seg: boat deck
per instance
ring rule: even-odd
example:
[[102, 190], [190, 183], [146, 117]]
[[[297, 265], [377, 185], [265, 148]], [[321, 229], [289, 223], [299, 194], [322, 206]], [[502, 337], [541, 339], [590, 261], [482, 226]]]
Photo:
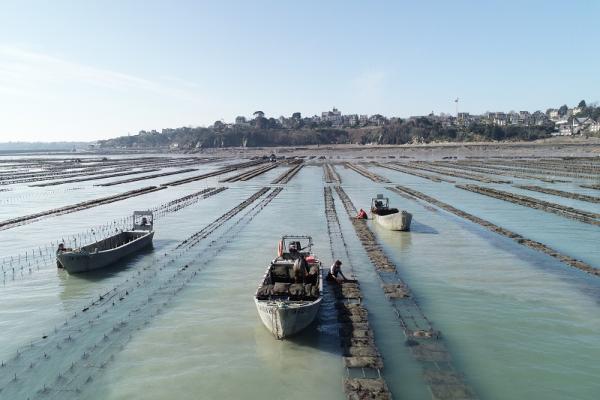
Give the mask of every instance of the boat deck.
[[112, 236], [107, 238], [82, 247], [80, 249], [88, 252], [103, 251], [114, 249], [120, 247], [137, 239], [148, 234], [148, 231], [124, 231]]
[[[257, 300], [276, 300], [299, 301], [312, 301], [317, 300], [320, 296], [319, 283], [320, 275], [312, 279], [305, 277], [302, 282], [296, 283], [294, 278], [293, 267], [294, 260], [278, 259], [271, 263], [270, 268], [256, 294]], [[320, 266], [320, 263], [310, 264]]]

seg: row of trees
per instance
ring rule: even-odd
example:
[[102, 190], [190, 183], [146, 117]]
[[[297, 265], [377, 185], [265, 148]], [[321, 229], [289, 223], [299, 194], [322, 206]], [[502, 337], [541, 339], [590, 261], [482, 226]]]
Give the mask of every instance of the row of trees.
[[303, 145], [352, 143], [402, 144], [409, 143], [426, 143], [444, 141], [468, 141], [533, 140], [549, 136], [553, 129], [548, 126], [495, 126], [484, 124], [470, 125], [468, 130], [454, 126], [446, 126], [437, 121], [423, 117], [415, 119], [401, 120], [377, 128], [359, 129], [310, 128], [286, 129], [262, 128], [254, 126], [235, 126], [231, 129], [223, 130], [216, 128], [194, 128], [186, 127], [174, 129], [166, 129], [161, 132], [153, 131], [142, 131], [137, 135], [120, 137], [99, 142], [100, 147], [154, 148], [176, 147], [183, 150], [220, 147], [298, 146]]
[[595, 103], [589, 104], [591, 105], [586, 104], [585, 100], [581, 100], [577, 107], [581, 109], [581, 111], [574, 116], [576, 117], [588, 117], [597, 120], [600, 118], [600, 106], [597, 106], [599, 105]]
[[[581, 100], [577, 107], [580, 111], [572, 117], [588, 117], [592, 118], [596, 120], [600, 117], [600, 106], [596, 103], [592, 103], [588, 105], [585, 100]], [[566, 117], [568, 113], [569, 107], [565, 104], [558, 109], [558, 115], [561, 117]]]
[[379, 129], [373, 130], [359, 138], [361, 143], [395, 144], [418, 143], [425, 143], [445, 141], [491, 141], [514, 140], [533, 140], [550, 136], [553, 130], [552, 126], [497, 126], [486, 124], [473, 124], [467, 129], [454, 126], [445, 126], [441, 123], [423, 117], [406, 121], [402, 121], [384, 126]]

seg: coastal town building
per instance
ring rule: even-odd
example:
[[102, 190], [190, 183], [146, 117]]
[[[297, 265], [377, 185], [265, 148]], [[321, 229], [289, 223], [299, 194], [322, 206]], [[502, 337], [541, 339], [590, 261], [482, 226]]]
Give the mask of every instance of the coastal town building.
[[571, 123], [567, 120], [561, 120], [557, 122], [556, 121], [555, 127], [556, 131], [552, 135], [559, 136], [568, 136], [572, 135], [572, 128]]
[[332, 111], [328, 111], [322, 112], [321, 118], [323, 122], [324, 121], [331, 122], [332, 126], [341, 126], [343, 122], [342, 114], [341, 113], [337, 108], [333, 107]]
[[572, 134], [578, 134], [590, 130], [589, 128], [594, 121], [590, 118], [586, 117], [576, 117], [571, 119]]
[[374, 114], [376, 115], [372, 115], [369, 119], [369, 122], [375, 125], [380, 126], [384, 125], [389, 121], [385, 117], [379, 114]]
[[349, 126], [357, 126], [359, 122], [359, 118], [357, 114], [346, 115], [345, 121], [348, 125]]
[[487, 112], [486, 115], [489, 124], [500, 126], [504, 126], [507, 125], [508, 119], [507, 114], [503, 112]]
[[413, 116], [408, 118], [394, 117], [388, 118], [380, 114], [343, 114], [336, 106], [331, 109], [309, 117], [302, 117], [301, 112], [295, 112], [288, 117], [282, 116], [277, 118], [265, 117], [264, 111], [255, 111], [252, 118], [237, 116], [234, 123], [226, 123], [222, 121], [216, 121], [212, 127], [218, 132], [242, 126], [255, 126], [259, 128], [307, 129], [320, 127], [349, 128], [371, 126], [382, 126], [390, 124], [399, 124], [405, 121], [414, 121], [418, 123], [423, 118], [447, 128], [457, 127], [467, 129], [477, 125], [489, 125], [503, 127], [539, 127], [545, 129], [554, 129], [553, 135], [561, 136], [594, 133], [600, 132], [600, 122], [595, 113], [591, 119], [590, 108], [585, 106], [569, 108], [564, 105], [559, 108], [550, 108], [545, 111], [538, 110], [531, 112], [526, 110], [503, 112], [505, 111], [489, 111], [479, 115], [466, 112], [457, 112], [456, 115], [441, 113], [436, 115], [433, 111], [427, 115]]
[[532, 119], [530, 120], [532, 125], [541, 126], [546, 124], [550, 124], [551, 122], [547, 115], [543, 112], [538, 110], [539, 111], [535, 111], [532, 115]]
[[557, 109], [548, 109], [546, 113], [547, 117], [551, 120], [555, 122], [559, 121], [560, 119], [559, 110]]

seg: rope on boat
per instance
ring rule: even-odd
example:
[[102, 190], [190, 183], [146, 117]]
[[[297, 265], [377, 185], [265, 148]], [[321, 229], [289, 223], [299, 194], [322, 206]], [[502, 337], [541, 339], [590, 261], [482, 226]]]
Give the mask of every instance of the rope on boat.
[[361, 243], [373, 265], [380, 280], [384, 293], [394, 309], [406, 338], [405, 343], [414, 359], [419, 363], [422, 368], [425, 382], [435, 398], [454, 399], [473, 399], [477, 398], [473, 390], [467, 383], [463, 375], [455, 369], [451, 359], [450, 353], [441, 338], [441, 333], [435, 329], [418, 304], [407, 284], [400, 277], [396, 267], [391, 259], [387, 257], [367, 223], [365, 219], [355, 219], [356, 209], [349, 197], [339, 185], [335, 187]]

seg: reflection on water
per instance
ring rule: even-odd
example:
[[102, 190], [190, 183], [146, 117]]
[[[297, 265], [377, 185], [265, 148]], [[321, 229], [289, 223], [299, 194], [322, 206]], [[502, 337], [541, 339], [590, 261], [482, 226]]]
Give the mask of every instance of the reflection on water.
[[60, 299], [64, 302], [68, 302], [89, 296], [90, 285], [96, 287], [105, 282], [112, 282], [119, 278], [126, 273], [131, 274], [136, 270], [152, 264], [155, 250], [151, 245], [141, 250], [137, 253], [124, 257], [113, 264], [104, 268], [75, 274], [69, 274], [65, 269], [57, 269], [57, 275], [59, 279], [59, 284], [62, 289], [60, 293]]
[[411, 245], [412, 241], [412, 230], [414, 222], [411, 225], [411, 231], [403, 232], [405, 231], [391, 231], [386, 229], [382, 227], [378, 224], [372, 221], [370, 221], [369, 225], [373, 231], [378, 235], [376, 236], [385, 238], [396, 245], [400, 250], [404, 250], [408, 249]]
[[[390, 193], [391, 202], [412, 213], [414, 219], [434, 228], [438, 233], [434, 235], [413, 234], [409, 247], [402, 247], [395, 236], [376, 231], [386, 250], [396, 262], [402, 275], [410, 286], [426, 314], [443, 333], [457, 365], [462, 369], [481, 397], [517, 399], [521, 398], [548, 399], [574, 398], [591, 399], [600, 391], [600, 385], [590, 380], [591, 374], [600, 373], [600, 365], [590, 360], [600, 357], [600, 348], [593, 334], [600, 326], [597, 296], [589, 293], [599, 292], [600, 280], [564, 265], [554, 259], [443, 212], [432, 212], [420, 204]], [[573, 230], [571, 221], [533, 210], [525, 212], [515, 206], [498, 206], [483, 197], [463, 197], [459, 190], [450, 185], [432, 183], [404, 174], [375, 169], [399, 184], [408, 185], [482, 217], [496, 220], [501, 225], [507, 221], [512, 225], [520, 217], [522, 222], [514, 230], [526, 232], [527, 236], [544, 237], [578, 255], [590, 259], [600, 259], [600, 250], [590, 243], [600, 241], [600, 231], [575, 223], [581, 230]], [[357, 183], [345, 189], [357, 206], [367, 203], [375, 190], [364, 190], [367, 184], [346, 170], [340, 170], [345, 182], [353, 180]], [[539, 224], [533, 223], [522, 216], [535, 213]], [[559, 223], [548, 229], [554, 220]]]
[[412, 234], [438, 234], [439, 232], [434, 228], [418, 221], [413, 220], [411, 224], [411, 228], [410, 230]]

